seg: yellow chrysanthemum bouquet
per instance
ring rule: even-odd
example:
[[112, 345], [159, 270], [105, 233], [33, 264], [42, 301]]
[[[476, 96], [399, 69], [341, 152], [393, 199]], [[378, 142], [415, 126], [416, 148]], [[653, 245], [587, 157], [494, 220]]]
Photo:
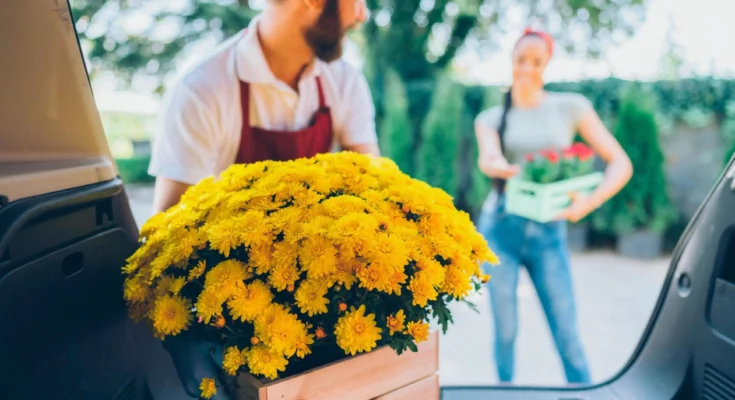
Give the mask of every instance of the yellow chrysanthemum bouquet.
[[[132, 318], [149, 321], [156, 336], [163, 338], [193, 329], [201, 337], [216, 341], [224, 348], [223, 369], [232, 376], [242, 369], [255, 375], [272, 379], [299, 372], [387, 344], [400, 354], [407, 349], [416, 350], [416, 343], [427, 340], [432, 316], [446, 329], [452, 318], [446, 303], [465, 298], [490, 278], [481, 271], [482, 262], [498, 262], [466, 213], [457, 210], [447, 193], [404, 175], [391, 160], [344, 152], [285, 162], [263, 162], [229, 167], [218, 180], [208, 179], [190, 188], [176, 206], [151, 218], [141, 230], [141, 248], [127, 260], [124, 293]], [[212, 380], [202, 381], [202, 393], [215, 391]]]

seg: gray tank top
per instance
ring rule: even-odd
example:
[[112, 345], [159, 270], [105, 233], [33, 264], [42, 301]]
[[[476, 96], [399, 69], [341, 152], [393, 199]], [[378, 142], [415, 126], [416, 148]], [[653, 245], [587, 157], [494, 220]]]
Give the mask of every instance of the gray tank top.
[[[526, 154], [549, 148], [559, 150], [571, 145], [577, 128], [581, 119], [588, 110], [592, 108], [591, 104], [584, 96], [574, 93], [566, 93], [546, 92], [546, 96], [538, 106], [531, 108], [511, 108], [507, 116], [507, 124], [504, 136], [505, 156], [509, 163], [516, 164], [521, 163]], [[502, 113], [502, 104], [484, 111], [478, 115], [476, 122], [497, 131]]]

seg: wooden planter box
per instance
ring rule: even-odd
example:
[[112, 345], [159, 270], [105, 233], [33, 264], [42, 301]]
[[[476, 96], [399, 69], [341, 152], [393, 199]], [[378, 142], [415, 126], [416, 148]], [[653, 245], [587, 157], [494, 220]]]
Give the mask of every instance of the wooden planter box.
[[439, 400], [438, 361], [438, 333], [432, 333], [428, 341], [418, 344], [419, 351], [415, 353], [409, 350], [398, 356], [393, 349], [386, 347], [364, 354], [317, 368], [299, 375], [267, 383], [247, 373], [240, 373], [237, 377], [234, 390], [237, 400], [420, 400]]
[[576, 192], [582, 195], [589, 195], [602, 181], [605, 175], [599, 171], [579, 177], [546, 184], [541, 184], [523, 180], [519, 178], [511, 178], [506, 185], [506, 211], [511, 214], [517, 215], [543, 223], [550, 221], [570, 204], [570, 193]]

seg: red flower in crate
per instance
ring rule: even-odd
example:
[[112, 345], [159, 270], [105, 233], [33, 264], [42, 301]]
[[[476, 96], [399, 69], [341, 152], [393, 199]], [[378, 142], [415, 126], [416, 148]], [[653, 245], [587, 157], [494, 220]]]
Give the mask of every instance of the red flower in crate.
[[590, 159], [594, 156], [594, 152], [589, 147], [582, 143], [576, 143], [567, 149], [568, 151], [581, 161], [586, 161]]
[[551, 163], [555, 164], [559, 162], [559, 153], [553, 150], [545, 150], [540, 153], [546, 158], [546, 160]]
[[548, 183], [578, 177], [593, 172], [594, 168], [593, 160], [594, 152], [588, 147], [582, 143], [577, 143], [559, 151], [552, 149], [547, 149], [526, 155], [526, 161], [523, 172], [524, 179], [538, 183]]

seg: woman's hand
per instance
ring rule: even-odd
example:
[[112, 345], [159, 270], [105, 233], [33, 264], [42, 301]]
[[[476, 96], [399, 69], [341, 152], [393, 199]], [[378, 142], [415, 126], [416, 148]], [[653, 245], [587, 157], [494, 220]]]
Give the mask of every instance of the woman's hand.
[[558, 220], [567, 220], [573, 223], [577, 223], [592, 212], [596, 207], [589, 197], [583, 196], [576, 193], [570, 193], [571, 205], [561, 212], [555, 219]]
[[492, 158], [480, 159], [479, 166], [480, 170], [486, 175], [491, 178], [502, 179], [506, 180], [511, 178], [520, 172], [520, 165], [510, 164], [502, 157], [494, 157]]

